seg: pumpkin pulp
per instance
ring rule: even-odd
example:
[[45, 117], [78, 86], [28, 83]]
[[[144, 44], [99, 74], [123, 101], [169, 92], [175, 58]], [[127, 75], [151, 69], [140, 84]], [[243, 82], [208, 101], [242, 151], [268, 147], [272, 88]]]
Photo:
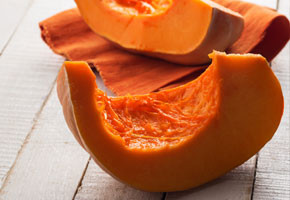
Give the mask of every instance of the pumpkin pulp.
[[128, 96], [114, 98], [106, 96], [101, 90], [97, 89], [96, 96], [96, 101], [98, 106], [102, 111], [102, 115], [105, 125], [111, 133], [121, 136], [127, 146], [134, 148], [155, 148], [167, 145], [176, 144], [181, 141], [192, 135], [209, 120], [211, 119], [214, 114], [218, 104], [219, 98], [218, 90], [213, 86], [215, 79], [208, 70], [207, 76], [202, 76], [201, 81], [192, 86], [191, 85], [195, 83], [189, 83], [187, 86], [157, 93], [153, 93], [148, 95]]

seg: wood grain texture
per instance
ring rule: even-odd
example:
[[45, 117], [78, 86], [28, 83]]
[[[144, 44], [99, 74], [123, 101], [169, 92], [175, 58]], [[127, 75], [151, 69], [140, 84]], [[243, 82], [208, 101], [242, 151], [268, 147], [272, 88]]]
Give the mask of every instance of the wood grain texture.
[[[290, 131], [289, 127], [290, 93], [289, 95], [290, 87], [290, 74], [289, 57], [290, 53], [289, 48], [289, 42], [288, 44], [272, 63], [272, 68], [274, 72], [277, 76], [281, 83], [284, 96], [284, 100], [285, 104], [284, 113], [280, 126], [278, 130], [271, 141], [263, 148], [259, 155], [257, 168], [255, 185], [253, 198], [256, 200], [268, 200], [277, 199], [290, 200], [290, 139], [289, 135]], [[279, 0], [278, 11], [289, 17], [289, 8], [290, 10], [289, 0]]]
[[106, 199], [113, 200], [152, 200], [161, 199], [163, 194], [161, 193], [151, 193], [138, 190], [133, 188], [118, 181], [114, 179], [109, 175], [105, 172], [91, 160], [81, 185], [75, 198], [77, 200], [108, 200]]
[[176, 199], [183, 200], [190, 200], [194, 199], [199, 200], [251, 200], [251, 195], [254, 173], [255, 169], [254, 167], [256, 160], [256, 155], [249, 160], [245, 163], [220, 178], [209, 183], [194, 189], [186, 191], [181, 192], [167, 193], [165, 200], [172, 200]]
[[1, 55], [10, 38], [11, 38], [14, 32], [21, 21], [27, 10], [32, 1], [33, 0], [20, 0], [22, 1], [16, 0], [11, 0], [7, 1], [3, 0], [1, 1], [0, 2], [0, 50], [0, 55]]
[[54, 89], [43, 110], [36, 122], [31, 134], [23, 148], [15, 165], [11, 171], [0, 193], [0, 199], [7, 200], [26, 199], [32, 200], [45, 199], [49, 200], [54, 199], [69, 200], [73, 198], [75, 192], [84, 170], [88, 162], [89, 156], [81, 147], [70, 132], [66, 125], [62, 112], [61, 106], [57, 98], [56, 90]]
[[33, 125], [54, 82], [58, 71], [63, 59], [59, 56], [53, 54], [40, 38], [40, 32], [38, 26], [38, 22], [63, 9], [73, 7], [73, 1], [60, 0], [58, 1], [35, 0], [33, 4], [2, 55], [0, 59], [0, 128], [0, 189], [21, 148], [27, 135], [31, 132]]

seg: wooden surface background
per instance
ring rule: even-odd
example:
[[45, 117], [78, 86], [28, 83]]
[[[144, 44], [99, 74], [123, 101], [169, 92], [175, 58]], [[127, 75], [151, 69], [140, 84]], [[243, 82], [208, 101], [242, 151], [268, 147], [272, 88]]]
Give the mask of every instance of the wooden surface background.
[[[172, 193], [150, 193], [137, 190], [118, 182], [105, 173], [91, 160], [89, 156], [76, 142], [66, 125], [56, 93], [55, 84], [56, 77], [64, 58], [54, 54], [41, 40], [38, 26], [38, 22], [62, 10], [75, 7], [74, 0], [0, 0], [0, 196], [0, 200], [37, 199], [133, 199], [167, 199], [230, 200], [259, 199], [264, 200], [281, 199], [290, 200], [290, 158], [289, 135], [289, 87], [290, 83], [289, 62], [289, 43], [272, 63], [272, 68], [282, 84], [285, 100], [285, 109], [283, 119], [277, 132], [273, 138], [260, 152], [245, 163], [222, 177], [205, 185], [188, 191]], [[252, 0], [250, 1], [276, 9], [289, 17], [289, 0]], [[106, 91], [99, 76], [97, 82]]]

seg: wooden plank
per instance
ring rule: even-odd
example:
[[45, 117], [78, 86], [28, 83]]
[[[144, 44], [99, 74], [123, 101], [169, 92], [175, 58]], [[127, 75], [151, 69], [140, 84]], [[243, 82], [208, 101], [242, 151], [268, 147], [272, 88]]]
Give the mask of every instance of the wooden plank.
[[0, 42], [0, 55], [1, 55], [4, 49], [16, 28], [25, 14], [28, 8], [32, 1], [33, 0], [20, 0], [22, 1], [16, 0], [11, 0], [7, 1], [0, 1], [0, 35], [1, 33]]
[[50, 1], [44, 0], [35, 0], [28, 13], [14, 35], [6, 49], [0, 58], [0, 128], [0, 189], [21, 148], [27, 136], [31, 131], [34, 123], [53, 84], [54, 84], [55, 78], [60, 66], [64, 59], [59, 56], [55, 55], [51, 51], [40, 38], [40, 32], [38, 26], [38, 22], [46, 18], [63, 9], [68, 8], [73, 6], [73, 1], [59, 0]]
[[81, 186], [78, 191], [75, 198], [77, 200], [86, 200], [105, 199], [116, 200], [120, 199], [149, 200], [161, 199], [163, 194], [161, 193], [151, 193], [138, 190], [124, 184], [114, 179], [105, 172], [91, 160], [88, 167], [87, 171], [82, 182]]
[[[258, 158], [258, 162], [256, 174], [256, 178], [253, 198], [256, 199], [267, 200], [274, 199], [281, 199], [290, 200], [290, 140], [289, 135], [290, 131], [289, 126], [290, 94], [289, 96], [290, 86], [290, 74], [289, 57], [290, 53], [289, 48], [289, 42], [288, 44], [272, 63], [272, 68], [275, 73], [280, 81], [284, 95], [284, 100], [285, 104], [284, 113], [280, 126], [273, 138], [260, 153]], [[289, 0], [279, 0], [278, 11], [289, 17]]]
[[166, 200], [171, 200], [175, 199], [184, 200], [189, 200], [193, 199], [202, 200], [209, 200], [213, 199], [218, 200], [223, 200], [227, 199], [232, 200], [244, 200], [251, 199], [251, 193], [252, 189], [253, 179], [255, 168], [254, 167], [256, 160], [255, 156], [249, 160], [245, 163], [222, 177], [216, 180], [202, 186], [189, 190], [181, 192], [167, 193]]
[[0, 199], [10, 200], [21, 199], [56, 199], [69, 200], [73, 198], [76, 189], [86, 167], [89, 157], [89, 155], [82, 149], [68, 129], [65, 122], [60, 104], [57, 98], [56, 90], [54, 88], [52, 95], [49, 99], [36, 123], [30, 136], [26, 142], [16, 163], [9, 175], [0, 193]]

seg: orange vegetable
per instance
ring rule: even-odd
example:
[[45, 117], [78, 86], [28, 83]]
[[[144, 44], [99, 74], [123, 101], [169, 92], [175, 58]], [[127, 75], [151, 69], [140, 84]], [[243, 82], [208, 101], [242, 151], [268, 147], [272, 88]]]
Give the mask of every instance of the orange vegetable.
[[93, 31], [122, 47], [130, 51], [144, 54], [180, 64], [204, 64], [209, 62], [208, 53], [212, 52], [213, 49], [223, 51], [234, 43], [238, 39], [242, 32], [243, 28], [243, 19], [241, 15], [209, 0], [102, 0], [75, 0], [82, 16], [84, 20]]
[[280, 85], [267, 62], [262, 56], [253, 54], [239, 55], [215, 52], [210, 55], [213, 61], [207, 70], [197, 79], [179, 87], [145, 95], [110, 97], [96, 87], [95, 76], [86, 62], [65, 62], [58, 77], [57, 86], [59, 98], [62, 105], [65, 118], [70, 129], [78, 141], [91, 155], [94, 160], [106, 171], [117, 179], [134, 187], [147, 191], [177, 191], [195, 187], [221, 176], [230, 170], [246, 161], [264, 146], [272, 137], [280, 122], [283, 111], [283, 97]]

